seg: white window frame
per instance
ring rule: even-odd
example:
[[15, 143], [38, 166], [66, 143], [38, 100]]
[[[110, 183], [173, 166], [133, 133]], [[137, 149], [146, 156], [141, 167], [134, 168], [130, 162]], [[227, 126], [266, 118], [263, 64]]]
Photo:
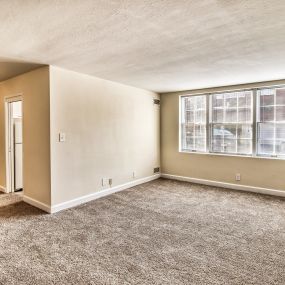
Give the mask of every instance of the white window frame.
[[[179, 100], [179, 151], [184, 152], [190, 152], [207, 153], [208, 151], [208, 102], [209, 100], [207, 95], [206, 98], [206, 104], [205, 108], [206, 112], [205, 124], [206, 132], [206, 142], [205, 151], [197, 151], [196, 149], [186, 150], [183, 148], [182, 135], [183, 134], [182, 127], [182, 117], [184, 113], [185, 115], [185, 109], [184, 111], [185, 106], [182, 106], [182, 104], [183, 98], [188, 97], [190, 96], [181, 96], [181, 97]], [[196, 110], [194, 110], [194, 123], [193, 121], [194, 127], [194, 131], [195, 129], [195, 120]], [[194, 146], [195, 144], [195, 139], [196, 137], [194, 135]], [[202, 95], [195, 95], [198, 96], [205, 96], [204, 94]], [[185, 125], [185, 118], [184, 120], [183, 119]]]
[[[230, 91], [226, 92], [212, 93], [208, 96], [210, 102], [208, 111], [209, 115], [208, 125], [209, 129], [208, 143], [209, 147], [209, 153], [220, 154], [230, 155], [247, 156], [252, 156], [253, 152], [253, 143], [254, 145], [253, 136], [254, 127], [253, 129], [254, 122], [253, 111], [254, 106], [253, 105], [253, 98], [254, 94], [253, 90], [240, 90], [238, 91]], [[216, 152], [212, 150], [212, 142], [213, 126], [216, 125], [224, 125], [222, 124], [231, 125], [235, 125], [236, 129], [238, 125], [242, 125], [244, 123], [240, 122], [228, 122], [223, 122], [219, 123], [215, 122], [212, 121], [213, 114], [212, 97], [213, 95], [220, 94], [224, 95], [225, 94], [247, 92], [251, 92], [252, 99], [251, 97], [251, 122], [244, 122], [245, 125], [251, 125], [252, 131], [252, 138], [247, 140], [251, 140], [252, 145], [250, 154], [242, 153], [238, 153], [237, 150], [238, 147], [237, 142], [238, 138], [234, 139], [236, 140], [236, 152]], [[223, 118], [225, 118], [225, 110], [226, 112], [225, 103], [225, 96], [223, 99]], [[238, 109], [239, 111], [239, 104], [238, 106], [239, 101], [237, 96], [237, 120], [239, 115]]]
[[[257, 137], [258, 133], [257, 126], [258, 122], [257, 121], [257, 96], [258, 90], [266, 89], [270, 89], [285, 88], [285, 85], [280, 85], [276, 86], [264, 86], [256, 88], [237, 89], [233, 90], [227, 90], [215, 92], [198, 93], [181, 95], [179, 97], [179, 147], [178, 151], [182, 153], [198, 154], [209, 155], [226, 156], [243, 157], [248, 157], [262, 159], [272, 159], [285, 160], [285, 156], [283, 155], [275, 156], [277, 155], [263, 155], [257, 154], [257, 142], [258, 144]], [[210, 108], [210, 96], [214, 94], [224, 93], [239, 92], [244, 91], [252, 91], [252, 154], [246, 154], [214, 152], [210, 152], [211, 136]], [[204, 152], [199, 151], [183, 150], [182, 147], [182, 133], [181, 129], [182, 115], [182, 98], [192, 96], [201, 96], [206, 94], [206, 134], [207, 138], [206, 139], [206, 151]]]
[[[276, 102], [276, 90], [280, 88], [283, 88], [284, 90], [284, 87], [274, 87], [270, 88], [260, 88], [256, 93], [256, 139], [256, 156], [261, 157], [270, 157], [280, 159], [285, 159], [285, 155], [277, 155], [276, 152], [276, 141], [277, 143], [276, 134], [276, 124], [277, 126], [280, 122], [276, 120], [277, 115], [276, 115], [278, 106]], [[264, 123], [273, 124], [274, 126], [274, 135], [273, 142], [274, 140], [273, 150], [273, 154], [269, 154], [263, 153], [264, 154], [259, 154], [257, 150], [258, 148], [258, 124], [262, 124], [264, 122], [262, 122], [259, 120], [257, 120], [260, 115], [260, 99], [259, 101], [257, 100], [258, 96], [258, 91], [263, 89], [267, 89], [269, 90], [273, 89], [274, 91], [274, 102], [272, 106], [274, 109], [274, 120], [265, 122]]]

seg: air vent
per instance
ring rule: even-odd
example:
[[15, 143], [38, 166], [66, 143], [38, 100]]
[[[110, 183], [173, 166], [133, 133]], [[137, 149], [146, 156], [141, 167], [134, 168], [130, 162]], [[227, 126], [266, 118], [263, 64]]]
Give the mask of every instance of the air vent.
[[155, 167], [157, 168], [154, 168], [154, 173], [159, 173], [160, 172], [160, 168], [159, 167]]
[[156, 105], [160, 105], [160, 100], [158, 99], [153, 99], [153, 103]]

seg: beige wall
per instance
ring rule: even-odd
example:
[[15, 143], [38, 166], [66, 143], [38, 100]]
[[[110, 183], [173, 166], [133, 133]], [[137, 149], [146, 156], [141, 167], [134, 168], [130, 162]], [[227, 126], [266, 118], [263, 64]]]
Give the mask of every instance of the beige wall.
[[40, 202], [50, 205], [50, 125], [49, 108], [50, 104], [49, 97], [49, 67], [45, 67], [32, 71], [0, 83], [0, 185], [6, 186], [5, 157], [5, 123], [4, 98], [21, 94], [23, 98], [23, 175], [24, 191], [25, 195]]
[[179, 95], [194, 94], [227, 90], [233, 90], [237, 88], [243, 88], [265, 86], [276, 84], [285, 83], [283, 80], [276, 82], [272, 82], [239, 86], [231, 86], [231, 87], [183, 92], [171, 93], [161, 95], [161, 157], [162, 173], [188, 177], [224, 182], [231, 183], [238, 183], [235, 180], [235, 174], [240, 172], [242, 178], [239, 184], [274, 189], [285, 190], [285, 160], [281, 160], [254, 158], [228, 156], [204, 154], [197, 154], [181, 153], [178, 151], [179, 145]]
[[[81, 74], [50, 66], [51, 126], [51, 133], [52, 205], [54, 205], [98, 191], [102, 190], [101, 178], [113, 178], [113, 187], [133, 180], [133, 171], [137, 172], [137, 179], [153, 175], [153, 168], [159, 165], [159, 108], [153, 104], [153, 98], [158, 98], [157, 94], [147, 91]], [[66, 132], [66, 142], [58, 143], [59, 132]]]

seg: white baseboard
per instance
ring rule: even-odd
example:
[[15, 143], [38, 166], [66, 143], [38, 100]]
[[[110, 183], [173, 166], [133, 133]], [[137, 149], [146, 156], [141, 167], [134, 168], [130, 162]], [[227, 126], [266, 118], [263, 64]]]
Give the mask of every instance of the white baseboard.
[[281, 190], [265, 188], [251, 186], [245, 185], [236, 184], [223, 182], [208, 180], [195, 178], [180, 176], [168, 174], [161, 174], [161, 177], [169, 179], [182, 181], [206, 185], [219, 187], [231, 189], [236, 190], [251, 192], [264, 194], [276, 196], [285, 197], [285, 191]]
[[79, 205], [108, 195], [124, 190], [144, 183], [154, 180], [158, 179], [160, 176], [160, 174], [156, 174], [151, 176], [139, 179], [120, 185], [110, 188], [97, 192], [73, 199], [59, 204], [52, 206], [50, 210], [50, 213], [54, 213], [70, 208], [74, 207]]
[[23, 201], [27, 203], [44, 211], [48, 213], [51, 213], [51, 207], [48, 205], [38, 201], [25, 195], [23, 197]]
[[0, 191], [6, 193], [6, 188], [4, 186], [0, 185]]

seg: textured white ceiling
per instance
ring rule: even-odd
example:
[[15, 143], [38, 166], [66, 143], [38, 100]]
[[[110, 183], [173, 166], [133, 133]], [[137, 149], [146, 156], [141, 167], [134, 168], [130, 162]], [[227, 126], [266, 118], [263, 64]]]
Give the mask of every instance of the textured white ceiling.
[[199, 88], [285, 78], [285, 0], [279, 0], [134, 0], [41, 0], [2, 0], [0, 4], [0, 56], [27, 60], [39, 63], [50, 64], [143, 88], [161, 92]]

